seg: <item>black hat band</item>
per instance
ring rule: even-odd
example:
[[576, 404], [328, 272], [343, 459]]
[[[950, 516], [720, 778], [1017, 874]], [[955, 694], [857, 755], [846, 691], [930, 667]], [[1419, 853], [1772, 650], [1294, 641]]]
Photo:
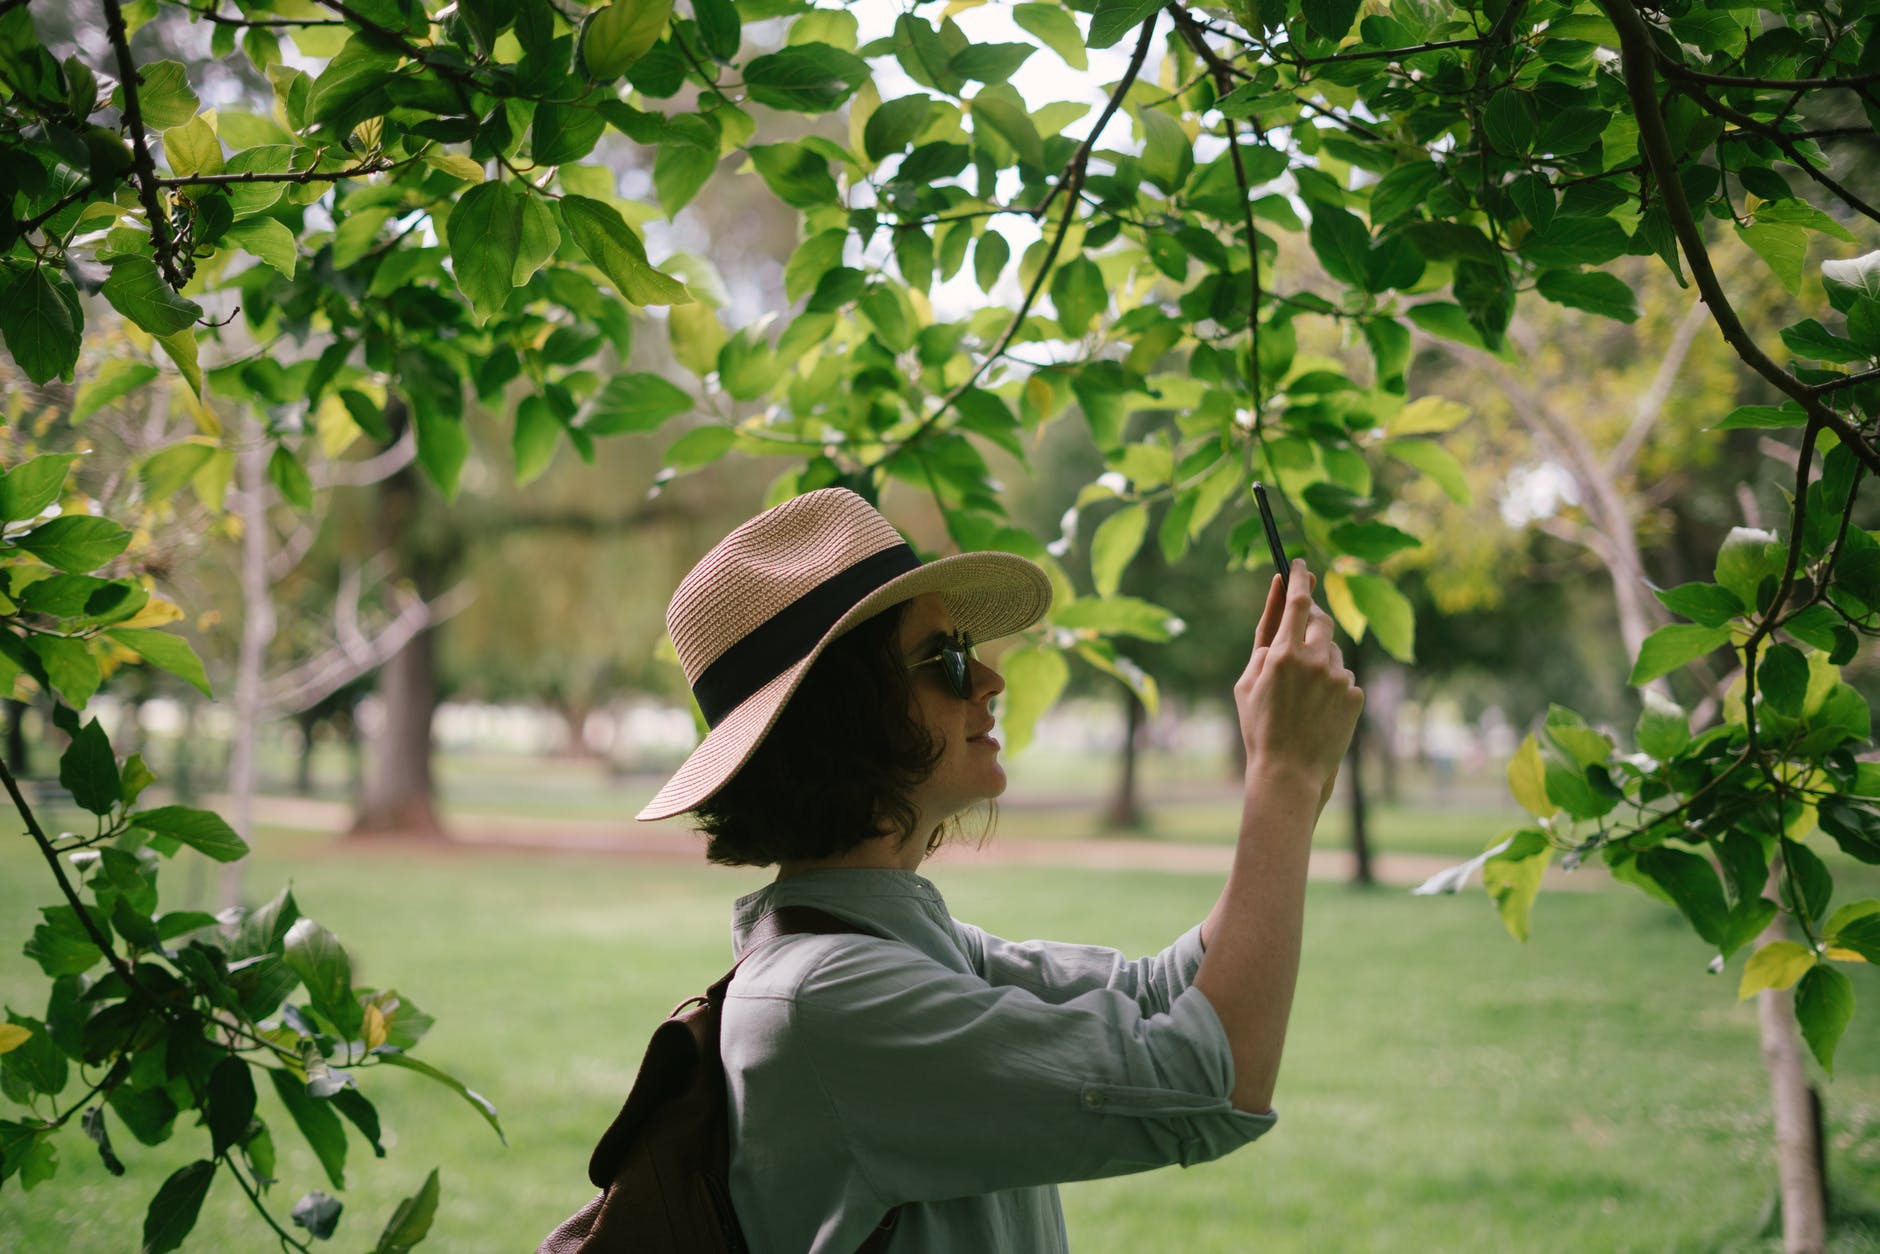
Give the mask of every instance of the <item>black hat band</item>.
[[708, 725], [715, 727], [741, 704], [808, 654], [841, 617], [882, 585], [921, 566], [912, 548], [903, 543], [873, 553], [813, 587], [722, 653], [700, 675], [691, 688]]

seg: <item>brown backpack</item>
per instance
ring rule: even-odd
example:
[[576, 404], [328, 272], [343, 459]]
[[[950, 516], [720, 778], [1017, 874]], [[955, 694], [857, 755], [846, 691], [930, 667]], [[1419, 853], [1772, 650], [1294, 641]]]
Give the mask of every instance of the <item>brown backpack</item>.
[[[701, 996], [686, 1000], [655, 1030], [628, 1098], [590, 1157], [589, 1180], [603, 1191], [553, 1231], [536, 1254], [746, 1254], [747, 1247], [728, 1194], [730, 1145], [725, 1075], [720, 1050], [720, 1020], [726, 993], [737, 969], [736, 965]], [[874, 933], [811, 907], [791, 906], [778, 908], [757, 923], [743, 957], [781, 936], [795, 934]], [[857, 1254], [876, 1254], [887, 1246], [898, 1212], [896, 1207], [869, 1236]]]

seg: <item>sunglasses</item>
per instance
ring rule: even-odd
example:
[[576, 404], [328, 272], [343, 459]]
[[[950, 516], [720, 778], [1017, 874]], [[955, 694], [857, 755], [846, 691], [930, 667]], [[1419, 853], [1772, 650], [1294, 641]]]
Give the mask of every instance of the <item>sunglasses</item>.
[[970, 660], [976, 658], [975, 648], [969, 636], [957, 632], [947, 638], [937, 654], [908, 666], [909, 671], [938, 662], [950, 691], [961, 700], [972, 700], [973, 690]]

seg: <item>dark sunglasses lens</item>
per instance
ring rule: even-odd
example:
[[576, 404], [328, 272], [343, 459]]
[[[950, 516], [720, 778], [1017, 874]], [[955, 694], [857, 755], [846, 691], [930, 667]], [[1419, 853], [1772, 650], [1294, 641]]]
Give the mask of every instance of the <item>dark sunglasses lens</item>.
[[957, 645], [949, 645], [942, 649], [942, 667], [955, 695], [962, 699], [970, 699], [971, 695], [970, 669], [968, 660], [969, 654], [966, 649]]

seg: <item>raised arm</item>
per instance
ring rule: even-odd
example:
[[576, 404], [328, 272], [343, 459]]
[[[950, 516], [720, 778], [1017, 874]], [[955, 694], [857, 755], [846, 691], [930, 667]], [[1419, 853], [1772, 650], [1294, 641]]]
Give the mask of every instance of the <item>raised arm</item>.
[[1256, 634], [1251, 659], [1233, 691], [1247, 755], [1242, 814], [1234, 860], [1223, 892], [1202, 928], [1206, 952], [1193, 983], [1210, 1001], [1226, 1031], [1235, 1065], [1234, 1107], [1259, 1114], [1270, 1110], [1292, 1004], [1300, 954], [1306, 874], [1312, 831], [1362, 710], [1363, 696], [1332, 638], [1332, 619], [1310, 599], [1315, 583], [1301, 562], [1294, 562], [1288, 595], [1275, 576]]

